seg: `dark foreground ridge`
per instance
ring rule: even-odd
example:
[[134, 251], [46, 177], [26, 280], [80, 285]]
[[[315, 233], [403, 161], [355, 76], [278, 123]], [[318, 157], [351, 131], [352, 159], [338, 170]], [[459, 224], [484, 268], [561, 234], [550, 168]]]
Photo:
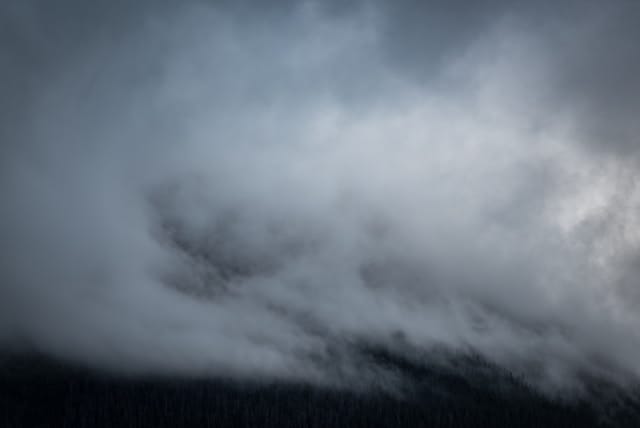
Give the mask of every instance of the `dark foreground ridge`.
[[422, 367], [389, 355], [372, 353], [370, 358], [416, 380], [406, 393], [401, 395], [378, 392], [367, 393], [321, 388], [308, 385], [277, 383], [241, 383], [219, 380], [125, 379], [79, 369], [42, 359], [8, 359], [0, 365], [0, 428], [50, 427], [79, 428], [151, 427], [156, 428], [223, 427], [315, 427], [320, 428], [343, 427], [431, 427], [442, 428], [475, 427], [640, 427], [640, 408], [635, 400], [607, 392], [607, 397], [596, 403], [585, 401], [569, 403], [546, 398], [508, 374], [489, 366], [475, 368], [464, 360], [447, 368], [436, 365]]

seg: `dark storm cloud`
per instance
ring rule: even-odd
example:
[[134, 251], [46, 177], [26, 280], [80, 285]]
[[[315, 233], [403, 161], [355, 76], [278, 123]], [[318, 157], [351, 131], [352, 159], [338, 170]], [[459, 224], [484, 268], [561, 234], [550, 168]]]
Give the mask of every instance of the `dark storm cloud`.
[[605, 151], [611, 150], [622, 155], [635, 154], [640, 147], [637, 113], [640, 108], [640, 43], [640, 3], [633, 1], [602, 2], [586, 0], [566, 0], [555, 2], [537, 2], [486, 0], [474, 2], [454, 1], [419, 1], [404, 0], [396, 2], [380, 2], [382, 45], [390, 62], [398, 71], [418, 80], [428, 80], [439, 76], [443, 62], [454, 59], [498, 25], [509, 26], [510, 31], [523, 32], [541, 44], [543, 54], [536, 59], [545, 70], [545, 87], [537, 88], [544, 94], [543, 115], [569, 114], [574, 120], [582, 139]]
[[623, 383], [640, 375], [637, 300], [634, 284], [640, 227], [634, 215], [639, 202], [636, 166], [622, 155], [633, 151], [637, 48], [632, 42], [636, 3], [542, 2], [389, 2], [155, 2], [15, 1], [2, 4], [1, 149], [0, 337], [7, 346], [36, 350], [89, 364], [130, 371], [285, 376], [332, 382], [380, 376], [379, 368], [358, 364], [353, 348], [362, 343], [413, 350], [421, 356], [440, 345], [462, 353], [471, 350], [553, 388], [579, 385], [584, 372]]
[[510, 9], [511, 2], [497, 0], [483, 0], [475, 2], [453, 1], [426, 1], [402, 0], [398, 2], [377, 2], [376, 7], [381, 20], [382, 46], [394, 66], [418, 79], [431, 79], [437, 76], [443, 61], [454, 58], [471, 43], [484, 33]]
[[581, 21], [576, 22], [567, 17], [562, 20], [557, 45], [554, 39], [549, 40], [553, 67], [558, 75], [554, 88], [558, 94], [557, 102], [561, 107], [577, 110], [577, 118], [586, 130], [584, 136], [605, 150], [613, 148], [623, 155], [637, 154], [640, 147], [640, 130], [637, 117], [640, 106], [640, 48], [638, 41], [640, 37], [640, 3], [631, 1], [622, 1], [603, 4], [598, 2], [585, 5]]
[[[381, 60], [402, 75], [421, 81], [430, 81], [441, 76], [443, 64], [456, 58], [495, 27], [507, 21], [516, 29], [532, 35], [544, 45], [544, 56], [537, 59], [546, 70], [545, 102], [541, 107], [546, 115], [568, 114], [577, 122], [582, 138], [600, 146], [627, 153], [636, 149], [638, 132], [635, 117], [638, 110], [640, 53], [637, 41], [640, 37], [637, 23], [640, 19], [640, 6], [634, 1], [595, 2], [589, 1], [531, 2], [495, 0], [484, 0], [471, 3], [459, 1], [424, 1], [403, 0], [396, 2], [361, 1], [357, 2], [313, 2], [330, 20], [370, 12], [376, 16]], [[138, 2], [74, 1], [55, 3], [40, 1], [25, 2], [9, 1], [2, 6], [3, 32], [3, 102], [9, 106], [19, 106], [38, 83], [75, 56], [86, 54], [97, 44], [109, 42], [114, 50], [133, 32], [156, 18], [172, 16], [187, 8], [210, 7], [227, 12], [226, 19], [242, 20], [253, 32], [273, 33], [272, 29], [291, 17], [296, 4], [288, 1], [262, 2], [191, 1], [185, 2], [164, 0]], [[376, 71], [372, 69], [363, 81], [376, 80]], [[355, 93], [359, 98], [370, 92], [369, 86]], [[340, 89], [347, 92], [354, 82], [350, 82]], [[11, 114], [12, 108], [4, 107], [2, 113]]]

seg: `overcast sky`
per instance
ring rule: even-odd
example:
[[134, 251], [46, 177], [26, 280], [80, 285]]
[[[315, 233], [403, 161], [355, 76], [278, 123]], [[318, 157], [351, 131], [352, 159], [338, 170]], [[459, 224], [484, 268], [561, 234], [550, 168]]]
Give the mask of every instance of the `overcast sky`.
[[0, 344], [5, 351], [32, 351], [121, 372], [306, 379], [318, 382], [385, 381], [378, 367], [362, 364], [357, 350], [364, 345], [379, 346], [426, 360], [435, 349], [478, 353], [550, 390], [577, 390], [586, 375], [626, 384], [640, 379], [640, 187], [640, 120], [640, 3], [636, 1], [334, 1], [155, 1], [7, 0], [0, 5]]

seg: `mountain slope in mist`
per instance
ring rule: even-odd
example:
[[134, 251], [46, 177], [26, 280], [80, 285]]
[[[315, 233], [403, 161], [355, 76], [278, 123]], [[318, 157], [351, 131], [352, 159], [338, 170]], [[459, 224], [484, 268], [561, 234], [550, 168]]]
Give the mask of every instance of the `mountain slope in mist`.
[[140, 427], [362, 427], [418, 426], [441, 427], [570, 427], [635, 427], [640, 420], [640, 396], [633, 399], [615, 390], [598, 388], [599, 395], [569, 402], [544, 396], [500, 368], [490, 365], [478, 358], [464, 358], [448, 356], [449, 361], [456, 360], [455, 365], [417, 365], [389, 354], [369, 353], [370, 357], [388, 368], [406, 375], [401, 391], [359, 391], [325, 388], [303, 383], [261, 382], [239, 382], [232, 380], [208, 380], [168, 378], [123, 378], [85, 370], [43, 359], [20, 359], [3, 362], [0, 391], [0, 420], [6, 428], [36, 426], [59, 427], [110, 427], [117, 426]]
[[365, 355], [362, 344], [421, 365], [443, 349], [452, 356], [473, 355], [552, 398], [577, 399], [607, 386], [633, 392], [640, 382], [640, 149], [637, 115], [640, 97], [639, 2], [629, 1], [564, 0], [535, 2], [498, 0], [460, 1], [231, 1], [197, 0], [87, 1], [7, 0], [0, 3], [0, 351], [39, 354], [118, 375], [146, 375], [312, 384], [320, 388], [394, 389], [402, 379], [394, 362], [390, 368]]

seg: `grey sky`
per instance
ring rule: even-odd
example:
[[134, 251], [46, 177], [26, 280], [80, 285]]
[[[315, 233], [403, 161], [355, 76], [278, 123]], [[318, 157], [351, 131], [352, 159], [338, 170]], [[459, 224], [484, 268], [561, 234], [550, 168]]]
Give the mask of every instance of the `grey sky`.
[[34, 350], [117, 371], [303, 378], [332, 383], [380, 377], [379, 368], [358, 364], [355, 349], [360, 342], [413, 351], [423, 359], [436, 347], [477, 352], [552, 390], [579, 388], [582, 374], [588, 373], [624, 384], [640, 377], [640, 347], [637, 278], [640, 241], [638, 174], [639, 25], [640, 7], [635, 1], [477, 2], [319, 2], [35, 1], [5, 1], [0, 7], [0, 195], [0, 341], [6, 349]]

